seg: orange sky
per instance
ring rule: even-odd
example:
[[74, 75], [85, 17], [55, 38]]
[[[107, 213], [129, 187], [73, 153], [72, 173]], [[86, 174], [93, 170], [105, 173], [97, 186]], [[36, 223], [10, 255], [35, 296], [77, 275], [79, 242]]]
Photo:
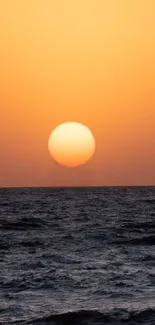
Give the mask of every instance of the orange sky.
[[[155, 0], [31, 0], [0, 0], [0, 37], [1, 43], [0, 78], [0, 186], [38, 186], [83, 185], [155, 185]], [[53, 162], [48, 152], [47, 145], [48, 138], [52, 130], [59, 124], [69, 120], [75, 120], [84, 124], [91, 128], [95, 136], [97, 146], [95, 156], [87, 165], [73, 170], [60, 167]]]

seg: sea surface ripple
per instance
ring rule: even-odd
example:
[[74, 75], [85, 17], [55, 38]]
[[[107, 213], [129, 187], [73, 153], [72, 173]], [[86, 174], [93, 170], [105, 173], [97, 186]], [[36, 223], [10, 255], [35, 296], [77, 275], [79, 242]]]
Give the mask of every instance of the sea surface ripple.
[[49, 324], [56, 325], [69, 325], [124, 324], [131, 325], [142, 324], [151, 325], [155, 324], [155, 187], [129, 187], [97, 188], [38, 188], [0, 189], [0, 324], [7, 325], [15, 324], [22, 325], [30, 324], [43, 325]]

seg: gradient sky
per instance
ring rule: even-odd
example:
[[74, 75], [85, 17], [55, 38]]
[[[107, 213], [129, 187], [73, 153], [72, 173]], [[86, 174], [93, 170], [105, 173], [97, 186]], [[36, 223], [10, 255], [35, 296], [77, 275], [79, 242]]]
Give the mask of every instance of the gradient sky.
[[[24, 0], [0, 0], [0, 36], [1, 44], [0, 77], [0, 186], [37, 186], [90, 185], [155, 185], [155, 0]], [[59, 124], [69, 120], [81, 122], [91, 128], [96, 139], [97, 147], [94, 158], [85, 166], [75, 169], [69, 169], [63, 168], [54, 163], [48, 152], [47, 145], [48, 138], [52, 130]]]

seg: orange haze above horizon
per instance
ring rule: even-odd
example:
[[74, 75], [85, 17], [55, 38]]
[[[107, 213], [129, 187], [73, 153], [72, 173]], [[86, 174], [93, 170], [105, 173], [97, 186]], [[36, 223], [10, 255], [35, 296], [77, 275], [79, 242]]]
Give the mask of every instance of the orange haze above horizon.
[[[26, 0], [0, 1], [0, 37], [1, 41], [0, 80], [0, 110], [1, 114], [0, 123], [0, 187], [21, 186], [120, 185], [155, 185], [155, 0], [74, 0]], [[53, 162], [48, 152], [47, 143], [49, 135], [56, 126], [70, 120], [79, 122], [89, 127], [92, 131], [96, 140], [96, 151], [92, 160], [87, 164], [74, 170], [70, 170], [62, 168]]]

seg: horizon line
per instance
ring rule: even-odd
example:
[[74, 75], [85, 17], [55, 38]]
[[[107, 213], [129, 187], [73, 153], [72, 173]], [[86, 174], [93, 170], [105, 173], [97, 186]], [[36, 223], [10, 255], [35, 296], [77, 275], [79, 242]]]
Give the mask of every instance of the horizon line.
[[75, 185], [70, 186], [66, 185], [65, 186], [61, 185], [57, 186], [3, 186], [1, 187], [0, 185], [0, 190], [3, 189], [32, 189], [42, 188], [46, 189], [50, 188], [54, 189], [71, 188], [123, 188], [131, 188], [135, 187], [140, 188], [151, 187], [155, 187], [155, 183], [154, 185], [92, 185], [88, 186], [84, 185], [85, 186], [81, 185], [73, 186]]

